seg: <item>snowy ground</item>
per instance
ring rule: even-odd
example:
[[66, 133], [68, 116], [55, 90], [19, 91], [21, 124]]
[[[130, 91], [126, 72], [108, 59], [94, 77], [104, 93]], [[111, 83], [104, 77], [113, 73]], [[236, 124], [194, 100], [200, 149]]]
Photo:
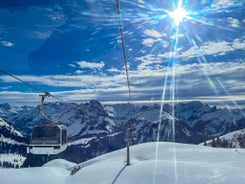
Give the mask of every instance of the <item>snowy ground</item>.
[[38, 184], [56, 183], [63, 184], [138, 184], [150, 184], [154, 183], [161, 184], [232, 184], [245, 184], [245, 169], [244, 165], [245, 161], [245, 150], [214, 148], [192, 145], [165, 143], [148, 143], [131, 147], [131, 166], [125, 167], [125, 149], [106, 154], [81, 164], [82, 169], [72, 176], [69, 175], [69, 169], [75, 164], [62, 160], [54, 160], [42, 167], [38, 168], [14, 169], [4, 169], [0, 170], [0, 183], [16, 184], [14, 183], [23, 184], [33, 183]]
[[[12, 165], [14, 168], [18, 168], [21, 167], [26, 159], [26, 157], [24, 157], [18, 154], [0, 154], [0, 166], [3, 166], [4, 165], [4, 161], [5, 162]], [[1, 176], [1, 171], [0, 174]], [[1, 178], [0, 180], [1, 182]]]

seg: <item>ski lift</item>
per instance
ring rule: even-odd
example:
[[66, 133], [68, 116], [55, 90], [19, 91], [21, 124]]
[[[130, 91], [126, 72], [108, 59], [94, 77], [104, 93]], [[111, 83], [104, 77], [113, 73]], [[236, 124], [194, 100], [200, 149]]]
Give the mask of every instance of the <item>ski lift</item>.
[[45, 96], [49, 98], [50, 94], [46, 92], [45, 94], [41, 95], [41, 105], [39, 105], [39, 112], [42, 117], [47, 121], [45, 124], [39, 124], [34, 127], [32, 131], [30, 142], [30, 144], [27, 150], [27, 153], [38, 154], [43, 154], [47, 155], [56, 154], [63, 152], [67, 147], [67, 129], [65, 125], [54, 124], [53, 122], [44, 115], [42, 110]]

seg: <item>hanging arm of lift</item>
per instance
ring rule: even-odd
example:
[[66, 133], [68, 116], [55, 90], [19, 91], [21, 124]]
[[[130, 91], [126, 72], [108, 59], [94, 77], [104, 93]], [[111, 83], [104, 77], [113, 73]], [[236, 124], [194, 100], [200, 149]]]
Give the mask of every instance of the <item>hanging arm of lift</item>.
[[43, 110], [43, 106], [45, 98], [45, 97], [49, 97], [52, 95], [50, 93], [46, 92], [43, 94], [39, 95], [41, 98], [41, 103], [38, 107], [40, 116], [46, 120], [47, 120], [48, 123], [52, 122], [51, 121], [51, 120], [44, 115]]

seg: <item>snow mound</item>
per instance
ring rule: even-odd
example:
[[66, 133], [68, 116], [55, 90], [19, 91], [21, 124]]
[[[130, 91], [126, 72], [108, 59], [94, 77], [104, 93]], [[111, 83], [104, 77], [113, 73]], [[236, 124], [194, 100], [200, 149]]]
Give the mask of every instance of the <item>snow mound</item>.
[[74, 166], [78, 164], [73, 163], [63, 159], [55, 159], [57, 160], [53, 160], [43, 165], [42, 167], [52, 167], [65, 168], [69, 168]]

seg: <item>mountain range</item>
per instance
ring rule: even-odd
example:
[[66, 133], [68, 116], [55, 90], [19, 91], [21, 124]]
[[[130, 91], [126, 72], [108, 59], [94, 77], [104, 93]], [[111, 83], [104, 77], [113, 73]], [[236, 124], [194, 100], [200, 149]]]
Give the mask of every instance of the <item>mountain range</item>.
[[[56, 158], [63, 158], [78, 163], [105, 153], [125, 147], [125, 136], [126, 128], [130, 128], [130, 132], [132, 136], [132, 144], [137, 144], [147, 142], [162, 141], [197, 144], [216, 137], [238, 130], [245, 128], [245, 124], [244, 109], [231, 109], [212, 107], [206, 104], [195, 101], [187, 103], [179, 103], [174, 106], [175, 114], [172, 116], [172, 106], [167, 104], [161, 106], [157, 104], [145, 105], [119, 104], [107, 105], [102, 105], [99, 101], [93, 100], [85, 104], [67, 103], [49, 103], [45, 104], [43, 109], [46, 116], [56, 123], [62, 123], [67, 126], [68, 134], [68, 147], [66, 151], [58, 155], [44, 157], [46, 161]], [[24, 145], [28, 142], [27, 140], [33, 127], [37, 124], [44, 121], [39, 115], [37, 107], [29, 106], [12, 106], [8, 104], [0, 104], [0, 115], [2, 124], [0, 131], [1, 137], [5, 137]], [[26, 155], [27, 157], [25, 166], [33, 166], [42, 164], [39, 157], [34, 155]], [[13, 132], [7, 136], [7, 132]], [[39, 161], [33, 163], [33, 160]]]

